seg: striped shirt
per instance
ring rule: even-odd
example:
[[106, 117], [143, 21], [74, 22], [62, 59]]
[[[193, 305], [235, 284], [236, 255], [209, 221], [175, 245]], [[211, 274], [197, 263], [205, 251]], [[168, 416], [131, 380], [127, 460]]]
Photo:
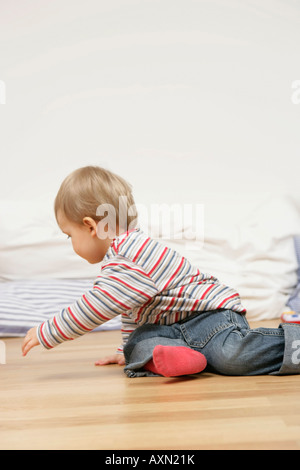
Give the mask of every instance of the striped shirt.
[[[138, 228], [123, 233], [113, 240], [101, 264], [101, 271], [94, 283], [92, 289], [83, 294], [81, 298], [69, 307], [65, 308], [56, 316], [38, 326], [37, 331], [39, 341], [45, 348], [49, 349], [67, 340], [71, 340], [92, 330], [98, 326], [116, 316], [121, 314], [123, 345], [127, 342], [129, 335], [139, 326], [146, 323], [162, 325], [170, 325], [186, 318], [198, 312], [220, 309], [230, 309], [239, 313], [245, 313], [246, 309], [241, 305], [239, 294], [233, 289], [221, 283], [213, 276], [202, 273], [184, 257], [174, 250], [150, 238]], [[122, 345], [117, 351], [122, 352]]]

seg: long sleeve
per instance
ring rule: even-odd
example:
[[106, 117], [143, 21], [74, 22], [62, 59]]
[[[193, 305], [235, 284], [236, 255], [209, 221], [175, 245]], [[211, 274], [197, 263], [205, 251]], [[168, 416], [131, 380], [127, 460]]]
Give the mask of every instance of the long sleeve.
[[122, 343], [118, 348], [116, 352], [119, 353], [123, 353], [123, 347], [126, 343], [130, 335], [138, 326], [134, 318], [125, 313], [124, 312], [121, 316], [121, 327]]
[[37, 329], [37, 333], [39, 341], [45, 348], [50, 349], [63, 342], [68, 340], [72, 340], [90, 331], [109, 320], [118, 315], [122, 314], [122, 335], [125, 342], [130, 333], [135, 327], [135, 322], [130, 316], [132, 310], [141, 307], [152, 299], [157, 294], [157, 289], [153, 281], [142, 268], [131, 261], [121, 256], [117, 256], [113, 260], [102, 267], [101, 274], [96, 280], [92, 289], [81, 296], [81, 298], [72, 305], [64, 309], [53, 318], [39, 325]]

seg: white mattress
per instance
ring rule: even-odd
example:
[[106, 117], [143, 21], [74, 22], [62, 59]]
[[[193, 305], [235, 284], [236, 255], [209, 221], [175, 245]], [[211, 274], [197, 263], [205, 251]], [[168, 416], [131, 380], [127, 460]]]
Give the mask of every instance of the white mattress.
[[[300, 203], [288, 197], [267, 197], [249, 210], [241, 202], [241, 214], [230, 207], [225, 211], [238, 219], [234, 222], [230, 221], [226, 222], [215, 214], [205, 212], [204, 221], [196, 226], [196, 239], [186, 235], [194, 224], [193, 219], [176, 220], [176, 237], [171, 237], [151, 220], [140, 218], [141, 228], [154, 238], [161, 241], [178, 251], [202, 272], [209, 273], [239, 292], [249, 320], [277, 319], [285, 311], [291, 307], [288, 303], [298, 284], [299, 267], [294, 244], [294, 238], [300, 235]], [[74, 253], [71, 242], [58, 228], [53, 215], [53, 202], [46, 204], [43, 200], [29, 201], [6, 201], [0, 201], [0, 335], [21, 335], [34, 324], [42, 321], [79, 298], [92, 284], [100, 270], [100, 264], [91, 265]], [[120, 318], [114, 323], [120, 327]], [[105, 328], [115, 325], [106, 324]]]

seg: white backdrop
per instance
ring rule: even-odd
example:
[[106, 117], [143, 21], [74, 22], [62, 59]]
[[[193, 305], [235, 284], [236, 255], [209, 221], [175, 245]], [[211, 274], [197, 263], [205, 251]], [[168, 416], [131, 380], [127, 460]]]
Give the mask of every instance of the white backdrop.
[[[247, 219], [249, 212], [271, 196], [292, 195], [299, 205], [300, 140], [299, 135], [300, 113], [300, 4], [298, 0], [17, 0], [12, 2], [0, 0], [0, 199], [4, 208], [6, 201], [45, 200], [45, 215], [52, 211], [52, 201], [63, 178], [75, 168], [90, 164], [101, 165], [118, 173], [132, 183], [137, 204], [190, 202], [205, 205], [205, 223], [229, 228]], [[277, 218], [276, 209], [273, 204], [271, 226]], [[278, 227], [282, 224], [284, 207], [278, 215]], [[2, 214], [0, 224], [8, 224], [8, 216]], [[16, 213], [10, 214], [10, 219], [19, 217], [17, 204]], [[19, 227], [16, 219], [9, 227]]]
[[276, 193], [287, 190], [299, 193], [299, 140], [300, 104], [293, 103], [293, 83], [300, 79], [299, 45], [300, 41], [300, 3], [296, 0], [60, 0], [17, 0], [10, 2], [2, 0], [0, 4], [0, 79], [6, 84], [6, 105], [0, 105], [0, 153], [1, 157], [0, 198], [50, 194], [55, 193], [63, 177], [74, 168], [88, 164], [100, 164], [121, 174], [133, 183], [137, 201], [168, 200], [209, 202], [208, 195], [236, 195], [249, 201], [255, 194], [271, 191]]

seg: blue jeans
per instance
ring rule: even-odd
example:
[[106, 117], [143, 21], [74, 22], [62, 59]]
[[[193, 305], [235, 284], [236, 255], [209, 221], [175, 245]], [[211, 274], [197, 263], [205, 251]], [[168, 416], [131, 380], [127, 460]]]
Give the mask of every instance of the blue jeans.
[[[294, 324], [282, 324], [277, 328], [264, 328], [250, 329], [245, 316], [229, 310], [217, 310], [203, 313], [198, 313], [194, 316], [181, 322], [168, 326], [164, 325], [146, 324], [139, 327], [132, 333], [124, 349], [125, 361], [126, 365], [124, 371], [128, 377], [155, 376], [152, 372], [144, 370], [143, 366], [151, 359], [153, 350], [156, 345], [184, 346], [200, 352], [205, 355], [207, 362], [206, 371], [218, 374], [237, 376], [264, 375], [268, 374], [277, 375], [300, 374], [300, 325]], [[297, 355], [299, 351], [299, 360]]]

